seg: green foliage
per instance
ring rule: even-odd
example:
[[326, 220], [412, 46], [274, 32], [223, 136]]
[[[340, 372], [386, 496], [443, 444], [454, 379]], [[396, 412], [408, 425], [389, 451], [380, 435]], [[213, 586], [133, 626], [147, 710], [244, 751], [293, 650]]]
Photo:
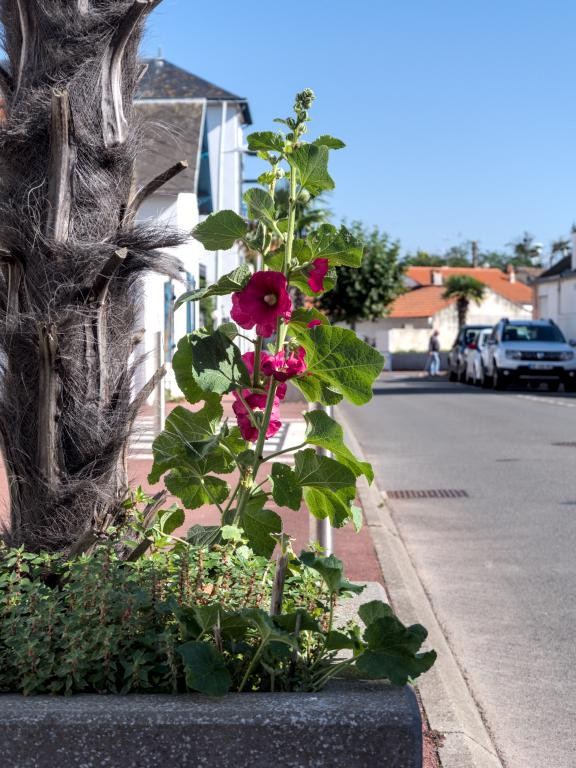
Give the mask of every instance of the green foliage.
[[[382, 603], [380, 610], [373, 605], [362, 615], [367, 624], [363, 639], [358, 625], [334, 626], [334, 602], [340, 597], [362, 589], [344, 579], [341, 561], [309, 552], [292, 559], [284, 591], [283, 612], [276, 617], [268, 614], [275, 574], [266, 558], [254, 555], [246, 546], [232, 544], [198, 548], [180, 543], [173, 550], [156, 551], [149, 558], [127, 563], [116, 555], [116, 546], [102, 545], [90, 556], [67, 562], [62, 556], [42, 555], [0, 547], [0, 692], [35, 694], [178, 692], [196, 691], [215, 697], [231, 691], [315, 691], [345, 668], [356, 666], [364, 676], [389, 679], [400, 686], [430, 666], [433, 654], [417, 654], [426, 632], [417, 626], [405, 628]], [[341, 649], [353, 649], [351, 658], [338, 657]]]
[[454, 298], [456, 299], [458, 317], [458, 322], [460, 329], [466, 322], [467, 313], [470, 301], [480, 304], [485, 296], [486, 286], [481, 282], [475, 278], [469, 275], [460, 275], [456, 274], [449, 277], [445, 283], [445, 290], [442, 297], [447, 299]]
[[397, 296], [405, 290], [402, 277], [404, 266], [399, 259], [399, 243], [390, 241], [388, 235], [382, 233], [376, 228], [368, 230], [358, 222], [354, 222], [349, 233], [354, 240], [364, 243], [364, 256], [360, 269], [354, 269], [354, 265], [337, 268], [337, 284], [333, 290], [320, 297], [317, 301], [317, 306], [336, 322], [346, 322], [352, 325], [361, 320], [375, 320], [385, 315], [387, 309]]
[[211, 214], [202, 222], [196, 226], [192, 233], [193, 237], [204, 245], [207, 250], [227, 250], [231, 248], [237, 240], [242, 239], [246, 234], [248, 230], [247, 224], [242, 218], [232, 211], [226, 210]]
[[175, 306], [175, 310], [188, 301], [198, 301], [207, 299], [216, 296], [221, 296], [228, 295], [234, 292], [242, 289], [247, 282], [251, 274], [250, 268], [247, 265], [243, 264], [231, 272], [221, 277], [218, 282], [209, 287], [203, 287], [185, 293], [177, 299]]

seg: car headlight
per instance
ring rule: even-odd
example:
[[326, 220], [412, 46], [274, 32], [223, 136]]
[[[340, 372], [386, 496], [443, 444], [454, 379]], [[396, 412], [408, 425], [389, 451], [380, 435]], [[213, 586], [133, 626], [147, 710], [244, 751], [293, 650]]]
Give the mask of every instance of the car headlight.
[[561, 360], [566, 361], [574, 359], [574, 351], [567, 351], [560, 354], [560, 358]]
[[522, 359], [522, 355], [521, 351], [511, 350], [506, 350], [505, 354], [506, 358], [513, 359]]

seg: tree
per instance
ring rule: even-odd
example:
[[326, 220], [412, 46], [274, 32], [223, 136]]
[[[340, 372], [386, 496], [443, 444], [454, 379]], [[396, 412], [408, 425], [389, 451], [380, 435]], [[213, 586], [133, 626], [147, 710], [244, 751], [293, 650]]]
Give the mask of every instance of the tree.
[[387, 233], [381, 233], [377, 227], [369, 231], [359, 222], [354, 222], [351, 227], [352, 235], [365, 244], [363, 261], [360, 269], [345, 267], [337, 268], [337, 283], [333, 290], [318, 298], [317, 305], [335, 322], [345, 322], [354, 327], [358, 320], [375, 320], [384, 316], [388, 307], [405, 289], [403, 278], [404, 266], [399, 260], [400, 245], [397, 241], [391, 242]]
[[127, 490], [126, 459], [128, 433], [141, 405], [164, 373], [160, 370], [142, 391], [133, 398], [131, 357], [135, 342], [135, 320], [140, 299], [139, 278], [146, 269], [178, 276], [177, 263], [155, 250], [178, 245], [183, 239], [167, 230], [134, 223], [138, 208], [147, 196], [184, 167], [180, 163], [133, 195], [133, 167], [140, 145], [133, 121], [133, 96], [141, 70], [136, 54], [146, 15], [160, 0], [4, 0], [0, 8], [8, 70], [0, 70], [0, 80], [6, 103], [6, 119], [0, 128], [0, 239], [3, 267], [0, 282], [0, 354], [2, 385], [0, 393], [0, 438], [10, 486], [10, 529], [6, 533], [7, 542], [33, 549], [85, 551], [105, 526], [123, 513], [121, 504]]
[[456, 298], [459, 329], [465, 325], [469, 306], [471, 301], [480, 304], [484, 298], [485, 292], [485, 285], [477, 279], [467, 275], [452, 275], [446, 280], [443, 298], [448, 299]]
[[403, 262], [408, 266], [422, 266], [439, 267], [443, 266], [454, 267], [470, 267], [471, 265], [468, 256], [468, 249], [466, 245], [462, 245], [451, 246], [444, 255], [432, 254], [426, 251], [419, 250], [413, 255], [408, 253]]
[[519, 238], [508, 245], [512, 247], [514, 256], [508, 262], [515, 266], [539, 266], [541, 259], [542, 244], [534, 242], [534, 236], [525, 231], [521, 238]]

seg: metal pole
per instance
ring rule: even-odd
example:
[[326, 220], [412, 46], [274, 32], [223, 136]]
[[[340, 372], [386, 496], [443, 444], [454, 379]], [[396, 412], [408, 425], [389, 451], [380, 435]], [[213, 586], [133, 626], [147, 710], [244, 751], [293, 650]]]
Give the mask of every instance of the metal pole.
[[[333, 554], [333, 532], [329, 517], [321, 520], [314, 518], [316, 535], [316, 539], [322, 547], [326, 556]], [[332, 406], [325, 406], [319, 403], [312, 405], [312, 410], [321, 410], [331, 417], [333, 416], [333, 410]], [[331, 453], [327, 450], [319, 447], [317, 453], [323, 456], [331, 457]]]
[[[156, 435], [160, 434], [164, 428], [166, 413], [165, 386], [163, 377], [158, 382], [155, 392], [154, 409], [155, 422], [154, 425]], [[160, 369], [163, 364], [163, 334], [161, 330], [155, 333], [155, 354], [156, 370]]]

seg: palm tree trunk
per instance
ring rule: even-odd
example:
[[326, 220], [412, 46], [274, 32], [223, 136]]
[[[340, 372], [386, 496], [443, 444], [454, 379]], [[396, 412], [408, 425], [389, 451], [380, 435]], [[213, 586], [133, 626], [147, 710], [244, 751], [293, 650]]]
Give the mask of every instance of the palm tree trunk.
[[126, 445], [133, 419], [162, 372], [133, 398], [131, 360], [140, 275], [151, 268], [176, 276], [178, 264], [154, 251], [179, 244], [180, 235], [135, 224], [130, 204], [134, 162], [139, 146], [131, 106], [138, 75], [137, 51], [146, 15], [160, 0], [4, 0], [0, 6], [9, 70], [0, 73], [8, 117], [0, 127], [0, 255], [3, 265], [0, 281], [0, 434], [10, 489], [10, 527], [5, 536], [9, 543], [35, 549], [71, 549], [117, 517], [126, 487]]
[[457, 305], [458, 325], [459, 329], [463, 327], [466, 323], [467, 315], [470, 301], [465, 297], [462, 296], [457, 299]]

